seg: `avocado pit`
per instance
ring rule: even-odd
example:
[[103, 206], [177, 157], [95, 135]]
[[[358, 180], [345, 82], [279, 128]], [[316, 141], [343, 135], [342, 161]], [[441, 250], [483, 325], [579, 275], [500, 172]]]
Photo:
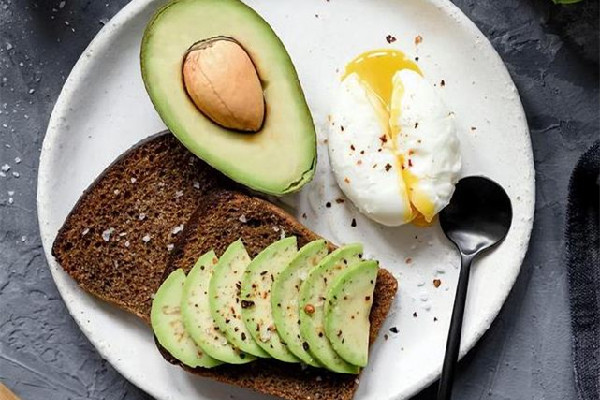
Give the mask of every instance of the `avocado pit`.
[[189, 48], [184, 57], [182, 71], [185, 90], [197, 108], [214, 123], [230, 129], [248, 132], [257, 132], [263, 125], [265, 114], [264, 96], [260, 80], [256, 68], [249, 55], [235, 39], [227, 37], [215, 37], [200, 41]]

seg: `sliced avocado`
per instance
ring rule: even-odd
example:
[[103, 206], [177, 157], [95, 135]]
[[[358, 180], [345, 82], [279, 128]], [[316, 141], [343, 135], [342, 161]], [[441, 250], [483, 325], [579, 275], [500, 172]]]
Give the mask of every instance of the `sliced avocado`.
[[300, 330], [300, 317], [299, 298], [301, 285], [308, 275], [328, 253], [327, 245], [324, 240], [318, 240], [309, 243], [302, 247], [285, 269], [275, 279], [272, 289], [271, 301], [273, 318], [278, 332], [290, 351], [305, 363], [314, 367], [323, 367], [305, 348], [307, 345], [302, 338]]
[[[147, 91], [159, 115], [172, 132], [189, 150], [232, 179], [259, 191], [279, 196], [294, 191], [313, 179], [316, 160], [316, 136], [313, 121], [294, 66], [283, 44], [269, 25], [251, 8], [237, 0], [173, 0], [158, 11], [148, 25], [143, 36], [140, 55], [142, 76]], [[194, 44], [217, 37], [229, 38], [239, 44], [252, 60], [262, 87], [265, 105], [265, 118], [257, 133], [245, 133], [225, 128], [215, 123], [198, 109], [184, 88], [183, 61]]]
[[227, 339], [231, 344], [245, 352], [258, 357], [269, 358], [269, 354], [262, 349], [255, 341], [242, 320], [241, 291], [241, 281], [244, 271], [251, 261], [241, 240], [231, 243], [215, 267], [209, 285], [209, 304], [212, 317], [221, 331], [225, 333]]
[[229, 343], [225, 335], [219, 328], [211, 315], [209, 303], [209, 284], [215, 265], [219, 262], [213, 250], [200, 257], [193, 268], [188, 274], [183, 287], [182, 315], [185, 329], [194, 341], [205, 353], [218, 360], [231, 364], [244, 364], [254, 360], [254, 356], [243, 352]]
[[362, 367], [366, 366], [368, 359], [370, 324], [369, 318], [373, 300], [373, 294], [378, 268], [377, 261], [368, 260], [359, 262], [350, 266], [336, 277], [328, 291], [327, 300], [325, 307], [325, 332], [333, 348], [343, 359], [352, 364]]
[[154, 334], [161, 346], [165, 349], [174, 357], [186, 365], [193, 368], [197, 367], [210, 368], [222, 364], [221, 362], [211, 357], [200, 349], [188, 334], [184, 328], [181, 307], [183, 288], [186, 277], [183, 270], [176, 270], [169, 275], [156, 292], [152, 305], [151, 314], [151, 322]]
[[257, 343], [274, 358], [288, 362], [296, 362], [300, 361], [287, 347], [278, 332], [273, 318], [271, 302], [272, 285], [282, 271], [297, 253], [297, 237], [289, 237], [273, 243], [258, 254], [245, 270], [242, 282], [241, 300], [242, 308], [242, 317], [246, 326]]
[[336, 250], [324, 258], [309, 274], [307, 278], [302, 284], [300, 290], [300, 327], [301, 335], [307, 345], [309, 352], [322, 364], [327, 368], [335, 372], [356, 374], [360, 369], [356, 366], [348, 363], [338, 355], [330, 343], [325, 331], [325, 315], [324, 308], [329, 287], [338, 275], [349, 266], [359, 262], [363, 249], [361, 244], [351, 244]]

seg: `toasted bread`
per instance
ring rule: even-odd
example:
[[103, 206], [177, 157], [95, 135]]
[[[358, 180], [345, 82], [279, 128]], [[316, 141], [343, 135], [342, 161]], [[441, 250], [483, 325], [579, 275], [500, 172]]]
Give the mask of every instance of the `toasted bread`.
[[182, 229], [205, 196], [224, 179], [219, 173], [190, 153], [170, 134], [160, 134], [139, 143], [112, 163], [83, 194], [67, 218], [53, 244], [52, 253], [62, 267], [85, 290], [101, 299], [111, 302], [149, 322], [152, 296], [160, 285], [170, 249], [181, 234]]
[[[302, 225], [293, 217], [267, 201], [235, 191], [217, 189], [207, 198], [192, 217], [176, 249], [171, 255], [165, 274], [165, 279], [171, 271], [181, 268], [187, 273], [193, 266], [198, 257], [207, 251], [214, 250], [219, 257], [230, 243], [241, 238], [250, 256], [254, 257], [263, 249], [283, 236], [296, 236], [301, 246], [320, 237]], [[184, 366], [172, 357], [156, 343], [164, 357], [172, 363], [179, 364], [188, 371], [223, 382], [292, 400], [309, 399], [338, 400], [350, 400], [358, 387], [357, 375], [331, 373], [325, 370], [271, 360], [260, 360], [244, 365], [227, 365], [209, 369], [196, 368], [192, 369]], [[374, 292], [374, 301], [370, 316], [371, 325], [370, 340], [372, 344], [388, 313], [397, 289], [397, 281], [386, 269], [380, 269], [378, 275]], [[334, 246], [330, 244], [330, 249], [334, 250]]]
[[[200, 255], [210, 249], [221, 255], [231, 242], [241, 238], [252, 257], [282, 236], [296, 236], [300, 246], [319, 237], [287, 213], [269, 202], [242, 192], [240, 188], [191, 154], [171, 134], [162, 134], [141, 142], [116, 160], [84, 193], [56, 237], [51, 253], [83, 289], [136, 315], [149, 323], [152, 296], [171, 271], [181, 268], [188, 272]], [[272, 360], [260, 360], [242, 366], [225, 365], [210, 369], [185, 369], [193, 373], [227, 383], [292, 400], [303, 399], [350, 400], [358, 387], [357, 375], [340, 374]], [[397, 281], [388, 271], [381, 269], [377, 279], [372, 310], [370, 339], [373, 343], [387, 315], [397, 289]], [[173, 364], [178, 362], [157, 344], [162, 355]]]

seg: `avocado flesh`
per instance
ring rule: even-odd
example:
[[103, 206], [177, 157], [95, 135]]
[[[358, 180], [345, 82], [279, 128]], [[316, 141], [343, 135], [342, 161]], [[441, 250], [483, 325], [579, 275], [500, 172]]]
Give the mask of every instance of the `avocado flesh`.
[[329, 289], [325, 306], [325, 322], [326, 334], [335, 351], [347, 362], [362, 367], [367, 366], [368, 358], [370, 325], [369, 316], [373, 301], [373, 294], [378, 268], [377, 262], [370, 260], [359, 262], [349, 267], [336, 278]]
[[332, 372], [356, 374], [360, 371], [358, 367], [347, 362], [337, 354], [326, 335], [325, 328], [325, 312], [324, 308], [327, 298], [328, 291], [336, 277], [349, 266], [359, 262], [363, 250], [361, 244], [350, 244], [336, 250], [323, 259], [316, 268], [311, 271], [307, 278], [302, 284], [300, 290], [300, 327], [301, 335], [308, 346], [308, 350], [319, 362]]
[[183, 288], [186, 277], [183, 270], [176, 270], [170, 274], [157, 291], [154, 298], [151, 311], [151, 322], [153, 331], [156, 338], [162, 347], [168, 351], [172, 356], [191, 368], [199, 367], [211, 368], [223, 363], [211, 357], [200, 349], [188, 334], [184, 327], [181, 306], [183, 294]]
[[309, 243], [302, 247], [294, 258], [275, 280], [273, 284], [271, 299], [273, 317], [277, 331], [291, 352], [302, 361], [308, 365], [315, 367], [323, 367], [305, 348], [307, 346], [301, 336], [300, 327], [300, 319], [299, 298], [301, 285], [308, 275], [328, 253], [327, 244], [323, 239]]
[[214, 268], [218, 261], [215, 253], [211, 251], [200, 257], [186, 278], [183, 288], [182, 312], [185, 329], [197, 345], [206, 353], [218, 360], [231, 364], [243, 364], [253, 361], [255, 357], [245, 353], [229, 343], [224, 333], [219, 329], [210, 312], [209, 299], [209, 284]]
[[[268, 24], [253, 10], [237, 0], [174, 0], [158, 11], [147, 27], [142, 42], [140, 55], [142, 75], [146, 89], [159, 115], [172, 132], [189, 150], [232, 179], [251, 188], [268, 194], [281, 195], [297, 190], [313, 178], [316, 160], [316, 137], [314, 125], [300, 85], [296, 71], [283, 44]], [[238, 41], [254, 62], [263, 87], [266, 109], [266, 116], [262, 129], [254, 134], [232, 131], [215, 124], [198, 110], [187, 94], [183, 85], [182, 66], [184, 56], [190, 47], [198, 41], [218, 36], [231, 37]]]
[[251, 261], [242, 242], [239, 240], [230, 244], [215, 267], [209, 285], [209, 303], [211, 314], [220, 330], [225, 333], [228, 342], [245, 352], [257, 357], [270, 358], [269, 354], [264, 351], [255, 341], [243, 322], [242, 318], [241, 295], [241, 281], [244, 271]]
[[256, 342], [260, 346], [275, 359], [291, 363], [300, 361], [288, 348], [276, 328], [272, 312], [271, 296], [273, 283], [297, 252], [297, 237], [289, 237], [273, 243], [256, 256], [245, 270], [242, 282], [241, 294], [242, 308], [242, 318], [247, 328]]

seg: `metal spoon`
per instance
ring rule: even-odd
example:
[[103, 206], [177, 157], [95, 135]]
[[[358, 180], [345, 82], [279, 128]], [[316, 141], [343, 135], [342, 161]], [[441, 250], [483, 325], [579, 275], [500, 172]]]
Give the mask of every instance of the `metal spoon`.
[[499, 185], [486, 178], [473, 176], [464, 178], [457, 183], [455, 192], [449, 204], [440, 214], [440, 220], [441, 226], [448, 239], [458, 247], [461, 257], [461, 267], [447, 341], [446, 350], [442, 373], [439, 384], [437, 400], [447, 400], [451, 398], [454, 374], [460, 348], [462, 324], [471, 264], [474, 258], [481, 252], [495, 245], [504, 239], [510, 227], [512, 219], [512, 209], [510, 200], [503, 188]]

